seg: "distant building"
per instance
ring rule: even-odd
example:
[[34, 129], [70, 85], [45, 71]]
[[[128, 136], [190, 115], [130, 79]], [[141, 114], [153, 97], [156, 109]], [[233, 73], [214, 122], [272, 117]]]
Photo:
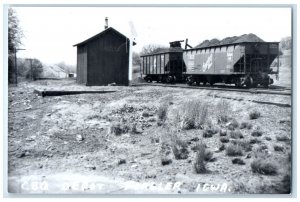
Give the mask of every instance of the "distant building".
[[128, 85], [129, 83], [128, 75], [129, 71], [129, 54], [130, 40], [125, 36], [113, 28], [111, 27], [105, 26], [105, 30], [102, 32], [82, 42], [75, 45], [73, 45], [77, 47], [77, 82], [87, 85], [87, 86], [104, 85], [115, 83], [118, 85]]

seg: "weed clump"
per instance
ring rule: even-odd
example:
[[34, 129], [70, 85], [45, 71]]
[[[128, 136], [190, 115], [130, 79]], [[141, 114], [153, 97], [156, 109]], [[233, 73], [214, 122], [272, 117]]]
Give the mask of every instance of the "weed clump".
[[237, 144], [229, 143], [231, 144], [227, 145], [226, 150], [226, 155], [231, 156], [242, 156], [243, 154], [243, 147], [241, 145]]
[[220, 142], [224, 143], [228, 143], [229, 142], [229, 138], [225, 137], [220, 137]]
[[273, 146], [274, 150], [274, 151], [279, 152], [283, 152], [284, 151], [284, 147], [281, 145], [275, 145]]
[[240, 129], [245, 129], [245, 128], [249, 130], [253, 127], [251, 123], [246, 122], [242, 122], [240, 126]]
[[130, 127], [127, 125], [123, 123], [119, 122], [113, 122], [110, 127], [110, 133], [116, 135], [116, 136], [120, 136], [121, 134], [126, 133], [130, 130]]
[[232, 163], [235, 164], [241, 165], [245, 165], [245, 163], [242, 159], [238, 158], [234, 158], [233, 160], [232, 158]]
[[257, 173], [265, 175], [276, 175], [278, 170], [278, 165], [276, 164], [274, 160], [265, 158], [257, 158], [253, 160], [251, 164], [251, 168], [253, 173]]
[[185, 103], [184, 102], [182, 113], [180, 117], [178, 117], [178, 118], [181, 123], [181, 128], [186, 130], [198, 128], [202, 128], [206, 121], [206, 120], [208, 113], [208, 103], [204, 103], [199, 100], [192, 100]]
[[252, 131], [251, 135], [254, 137], [258, 137], [262, 136], [263, 132], [259, 129], [261, 128], [257, 128], [253, 131]]
[[189, 152], [188, 149], [188, 144], [184, 141], [180, 139], [176, 136], [172, 142], [172, 150], [175, 157], [175, 159], [187, 159], [188, 157]]
[[230, 119], [231, 118], [227, 115], [230, 114], [231, 114], [231, 107], [228, 101], [224, 100], [222, 100], [217, 104], [216, 109], [217, 115], [217, 119], [218, 123], [227, 123]]
[[196, 161], [195, 159], [194, 168], [197, 174], [205, 173], [207, 172], [205, 160], [206, 158], [207, 160], [206, 155], [206, 148], [205, 144], [201, 142], [202, 143], [197, 144], [196, 149], [197, 147]]
[[232, 143], [233, 144], [241, 146], [243, 150], [247, 152], [252, 151], [252, 144], [251, 146], [250, 141], [246, 140], [233, 140]]
[[210, 127], [205, 128], [205, 130], [203, 132], [203, 137], [205, 138], [209, 138], [213, 136], [215, 134], [219, 132], [217, 131], [219, 131], [217, 127], [212, 126]]
[[230, 132], [230, 137], [234, 139], [240, 139], [244, 138], [244, 137], [241, 131], [239, 130], [235, 130]]
[[158, 120], [158, 125], [162, 125], [164, 122], [165, 124], [165, 122], [167, 118], [168, 108], [168, 104], [166, 103], [164, 103], [160, 105], [157, 112]]
[[277, 135], [276, 138], [277, 141], [287, 142], [291, 140], [290, 139], [287, 135]]
[[253, 111], [249, 113], [249, 117], [251, 120], [256, 119], [257, 119], [261, 116], [260, 112], [259, 112], [255, 110], [256, 111]]
[[229, 124], [228, 127], [229, 130], [234, 130], [239, 127], [239, 124], [237, 120], [233, 119]]

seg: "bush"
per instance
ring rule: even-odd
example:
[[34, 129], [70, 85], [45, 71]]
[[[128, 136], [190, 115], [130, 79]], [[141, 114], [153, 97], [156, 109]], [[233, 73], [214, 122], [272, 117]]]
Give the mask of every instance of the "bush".
[[177, 137], [172, 141], [172, 147], [173, 153], [175, 157], [175, 159], [187, 159], [188, 157], [189, 152], [188, 149], [188, 145], [185, 141], [181, 140]]
[[220, 137], [220, 142], [224, 143], [228, 143], [229, 142], [229, 138], [225, 137]]
[[166, 142], [162, 142], [161, 144], [160, 153], [161, 159], [161, 163], [164, 167], [164, 165], [168, 165], [172, 163], [172, 159], [171, 155], [172, 149], [170, 145]]
[[257, 158], [252, 161], [251, 166], [252, 172], [261, 174], [266, 175], [273, 175], [277, 174], [278, 169], [278, 165], [274, 162], [274, 160], [263, 158]]
[[286, 135], [277, 135], [276, 138], [277, 141], [281, 141], [286, 142], [290, 141], [290, 138]]
[[189, 130], [187, 129], [201, 128], [205, 124], [208, 113], [208, 105], [207, 103], [203, 103], [199, 100], [193, 100], [186, 102], [183, 106], [182, 116], [181, 123], [181, 128], [184, 129]]
[[219, 148], [219, 151], [224, 151], [226, 147], [225, 148], [225, 144], [221, 144]]
[[194, 164], [194, 168], [196, 172], [196, 173], [200, 174], [202, 173], [206, 173], [207, 171], [205, 163], [205, 154], [206, 148], [205, 144], [201, 143], [200, 142], [197, 146], [197, 150], [196, 159]]
[[242, 122], [240, 126], [240, 129], [246, 129], [244, 128], [251, 129], [252, 128], [252, 124], [247, 122]]
[[160, 125], [164, 123], [166, 121], [167, 117], [168, 110], [168, 106], [165, 102], [164, 104], [161, 104], [158, 109], [157, 116], [158, 114], [158, 125]]
[[242, 156], [243, 154], [243, 148], [242, 146], [238, 144], [234, 144], [230, 143], [226, 148], [226, 155], [231, 156]]
[[230, 137], [234, 139], [239, 139], [244, 138], [244, 137], [241, 131], [239, 130], [235, 130], [230, 132]]
[[273, 146], [274, 150], [274, 151], [281, 152], [285, 151], [284, 150], [284, 147], [281, 145], [275, 145]]
[[249, 113], [249, 118], [252, 119], [250, 120], [257, 119], [261, 116], [260, 112], [256, 111], [253, 111]]
[[204, 160], [207, 161], [213, 161], [214, 160], [213, 155], [213, 153], [211, 151], [207, 150], [205, 150], [205, 152], [204, 157], [205, 155]]

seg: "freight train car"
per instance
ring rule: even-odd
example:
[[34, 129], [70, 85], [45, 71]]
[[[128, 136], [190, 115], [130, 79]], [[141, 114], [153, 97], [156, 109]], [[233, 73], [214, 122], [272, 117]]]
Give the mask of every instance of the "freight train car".
[[267, 87], [274, 82], [270, 77], [271, 74], [279, 74], [279, 61], [277, 61], [277, 68], [275, 69], [269, 68], [275, 59], [279, 60], [279, 42], [243, 42], [187, 49], [183, 50], [181, 47], [180, 41], [170, 42], [170, 49], [154, 54], [142, 55], [142, 74], [145, 75], [144, 79], [149, 82], [155, 81], [160, 82], [177, 82], [186, 81], [188, 85], [197, 84], [204, 84], [208, 83], [212, 85], [216, 83], [234, 84], [238, 87], [246, 86], [249, 87], [256, 87], [259, 85]]
[[[219, 83], [234, 84], [239, 87], [245, 85], [248, 87], [255, 87], [259, 85], [266, 87], [274, 82], [269, 75], [272, 74], [278, 74], [279, 70], [279, 65], [276, 70], [269, 68], [279, 53], [279, 43], [275, 42], [270, 43], [268, 42], [243, 42], [241, 43], [237, 43], [222, 45], [198, 48], [194, 48], [183, 51], [183, 57], [186, 67], [186, 71], [185, 75], [187, 79], [187, 83], [190, 85], [194, 83], [200, 84], [200, 82], [204, 84], [209, 83], [212, 85], [215, 83]], [[277, 62], [278, 66], [279, 62]]]
[[186, 71], [185, 65], [183, 59], [183, 50], [181, 47], [180, 41], [173, 41], [175, 42], [170, 42], [170, 46], [167, 50], [161, 51], [157, 53], [144, 55], [141, 56], [142, 62], [141, 60], [142, 66], [142, 74], [145, 75], [144, 79], [149, 82], [155, 81], [160, 82], [174, 83], [175, 81], [179, 81], [183, 79], [183, 75]]

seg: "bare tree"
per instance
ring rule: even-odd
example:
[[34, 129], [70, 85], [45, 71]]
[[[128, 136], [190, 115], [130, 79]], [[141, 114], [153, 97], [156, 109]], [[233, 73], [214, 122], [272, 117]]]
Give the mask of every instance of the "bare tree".
[[140, 55], [144, 55], [149, 54], [157, 53], [161, 51], [163, 51], [167, 49], [169, 49], [165, 46], [164, 46], [156, 44], [150, 44], [146, 45], [143, 47], [141, 53], [140, 51]]
[[8, 67], [9, 83], [17, 83], [17, 76], [16, 72], [17, 72], [15, 61], [16, 55], [16, 50], [22, 43], [21, 41], [24, 36], [21, 28], [19, 25], [19, 20], [15, 11], [11, 8], [9, 8], [8, 11], [8, 55]]
[[67, 74], [71, 73], [75, 73], [76, 71], [76, 67], [73, 65], [66, 64], [66, 63], [62, 61], [63, 62], [61, 62], [57, 64], [56, 65], [63, 69]]

